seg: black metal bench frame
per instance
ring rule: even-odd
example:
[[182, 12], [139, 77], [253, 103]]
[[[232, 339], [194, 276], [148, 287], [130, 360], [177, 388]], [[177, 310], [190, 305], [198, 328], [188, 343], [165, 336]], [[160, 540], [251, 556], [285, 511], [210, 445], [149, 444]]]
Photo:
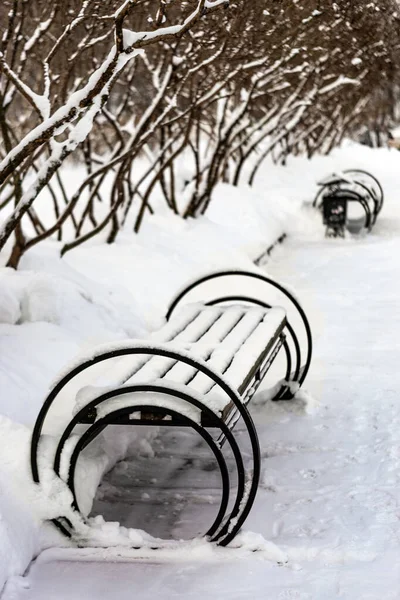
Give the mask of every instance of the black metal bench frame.
[[[320, 189], [313, 202], [313, 206], [321, 210], [323, 217], [323, 222], [327, 228], [326, 232], [327, 236], [338, 237], [336, 236], [344, 237], [344, 232], [348, 228], [349, 222], [347, 215], [347, 206], [348, 202], [358, 202], [362, 207], [365, 213], [364, 228], [370, 231], [376, 222], [378, 216], [383, 206], [384, 199], [384, 195], [382, 187], [377, 178], [365, 170], [359, 169], [347, 169], [342, 172], [343, 176], [338, 174], [337, 178], [325, 183], [320, 183]], [[334, 208], [341, 203], [346, 203], [344, 219], [338, 219]]]
[[[85, 521], [80, 512], [77, 500], [74, 479], [77, 462], [80, 454], [109, 424], [173, 426], [190, 426], [201, 435], [210, 448], [219, 466], [222, 483], [221, 503], [215, 520], [205, 535], [211, 541], [224, 546], [232, 540], [241, 528], [253, 505], [259, 482], [261, 461], [259, 441], [253, 421], [247, 407], [251, 398], [282, 346], [286, 356], [286, 375], [275, 395], [273, 400], [287, 400], [293, 398], [293, 384], [300, 387], [305, 379], [311, 363], [312, 353], [312, 339], [310, 326], [304, 311], [296, 298], [281, 284], [259, 273], [243, 271], [223, 271], [207, 275], [193, 282], [182, 290], [172, 302], [166, 316], [168, 321], [176, 309], [191, 291], [209, 281], [233, 276], [242, 280], [244, 285], [253, 279], [262, 282], [266, 290], [273, 289], [280, 294], [296, 313], [301, 324], [306, 347], [304, 352], [295, 329], [287, 318], [274, 341], [266, 340], [265, 350], [251, 369], [241, 387], [237, 391], [225, 380], [224, 376], [209, 367], [205, 361], [197, 359], [187, 353], [162, 345], [147, 344], [142, 342], [121, 343], [121, 347], [103, 351], [76, 365], [57, 382], [47, 397], [38, 416], [32, 435], [31, 450], [31, 467], [33, 480], [40, 484], [40, 471], [38, 461], [38, 452], [44, 423], [49, 410], [62, 389], [77, 375], [92, 366], [116, 357], [142, 355], [164, 357], [191, 366], [208, 377], [229, 399], [229, 410], [223, 414], [216, 414], [194, 391], [159, 380], [152, 383], [140, 383], [122, 386], [107, 390], [93, 398], [72, 418], [59, 440], [53, 463], [53, 470], [59, 478], [62, 453], [66, 442], [77, 425], [84, 424], [88, 426], [79, 439], [70, 457], [67, 483], [73, 495], [72, 515]], [[160, 406], [153, 402], [145, 403], [139, 396], [145, 392], [165, 395], [183, 401], [202, 412], [200, 423], [181, 413], [173, 407]], [[252, 457], [252, 469], [245, 469], [242, 455], [233, 432], [236, 421], [241, 418], [249, 439]], [[269, 309], [272, 305], [265, 300], [250, 296], [226, 294], [217, 298], [211, 298], [203, 303], [207, 305], [240, 303], [254, 305]], [[228, 443], [236, 464], [237, 480], [236, 494], [230, 514], [226, 515], [231, 489], [227, 465], [221, 450], [224, 443]], [[129, 405], [117, 408], [100, 418], [96, 419], [96, 410], [102, 403], [114, 398], [121, 398], [129, 393]], [[61, 516], [52, 522], [67, 536], [74, 537], [74, 525], [71, 516]], [[221, 430], [218, 439], [214, 439], [208, 431], [209, 427]], [[139, 411], [142, 419], [132, 418], [132, 414]], [[132, 394], [138, 394], [137, 402], [132, 400]], [[163, 419], [168, 414], [169, 420]]]

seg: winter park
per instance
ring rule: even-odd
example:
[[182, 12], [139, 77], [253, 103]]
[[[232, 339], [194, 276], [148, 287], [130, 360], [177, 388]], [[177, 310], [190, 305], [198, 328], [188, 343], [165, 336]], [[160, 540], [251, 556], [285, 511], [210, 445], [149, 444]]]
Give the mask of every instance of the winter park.
[[0, 600], [218, 599], [241, 600], [400, 600], [400, 304], [400, 5], [396, 0], [146, 0], [3, 0], [0, 4]]

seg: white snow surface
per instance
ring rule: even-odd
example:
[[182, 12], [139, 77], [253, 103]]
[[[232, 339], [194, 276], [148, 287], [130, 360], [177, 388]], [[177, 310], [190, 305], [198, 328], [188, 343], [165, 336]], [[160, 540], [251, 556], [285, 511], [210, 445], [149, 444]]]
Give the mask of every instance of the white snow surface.
[[[397, 398], [400, 381], [397, 360], [400, 320], [397, 283], [400, 275], [400, 207], [397, 196], [400, 155], [396, 150], [375, 150], [348, 143], [328, 157], [290, 159], [286, 168], [267, 163], [253, 190], [220, 185], [207, 218], [186, 222], [167, 214], [148, 219], [139, 237], [124, 232], [113, 246], [96, 242], [77, 249], [59, 260], [57, 243], [42, 244], [24, 257], [18, 272], [0, 268], [0, 425], [0, 590], [6, 582], [1, 600], [132, 598], [203, 598], [205, 593], [214, 598], [335, 599], [398, 600], [400, 593], [400, 414]], [[291, 403], [272, 404], [262, 390], [252, 407], [262, 449], [262, 478], [259, 494], [245, 527], [258, 534], [242, 533], [228, 549], [216, 549], [200, 539], [157, 552], [150, 550], [151, 537], [126, 529], [130, 544], [146, 542], [141, 551], [121, 547], [80, 550], [73, 548], [44, 520], [55, 515], [60, 502], [69, 503], [68, 490], [49, 479], [42, 490], [31, 483], [29, 461], [30, 432], [49, 385], [68, 362], [95, 345], [144, 337], [160, 328], [170, 297], [189, 280], [213, 269], [254, 269], [252, 261], [284, 231], [290, 235], [264, 267], [271, 276], [294, 287], [310, 319], [315, 341], [313, 365], [305, 386]], [[371, 235], [324, 240], [320, 218], [309, 206], [321, 178], [349, 167], [368, 169], [381, 180], [386, 196], [384, 208]], [[130, 471], [130, 457], [152, 456], [155, 432], [144, 431], [133, 438], [105, 432], [81, 462], [79, 480], [85, 480], [83, 503], [89, 507], [101, 477], [117, 463]], [[185, 506], [181, 521], [172, 525], [179, 536], [190, 523], [201, 528], [204, 505]], [[93, 524], [98, 532], [96, 545], [105, 546], [118, 527], [97, 517]], [[42, 451], [55, 445], [51, 434], [59, 430], [56, 417], [53, 431], [48, 431]], [[203, 499], [213, 507], [214, 492], [210, 487]]]

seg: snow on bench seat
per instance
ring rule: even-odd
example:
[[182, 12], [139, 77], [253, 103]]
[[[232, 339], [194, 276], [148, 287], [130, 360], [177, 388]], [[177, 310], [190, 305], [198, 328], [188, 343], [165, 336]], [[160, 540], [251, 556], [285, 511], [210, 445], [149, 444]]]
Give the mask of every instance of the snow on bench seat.
[[[241, 305], [225, 306], [208, 306], [200, 304], [186, 305], [173, 319], [152, 335], [148, 342], [157, 344], [171, 343], [171, 348], [179, 349], [204, 362], [221, 375], [242, 396], [250, 384], [255, 370], [260, 366], [276, 345], [286, 322], [286, 314], [284, 308], [276, 307], [268, 309], [259, 307]], [[219, 406], [221, 412], [228, 404], [230, 399], [223, 397], [215, 398], [217, 387], [212, 380], [195, 368], [182, 362], [160, 356], [146, 356], [137, 355], [120, 358], [119, 375], [119, 385], [159, 382], [164, 379], [180, 386], [188, 386], [205, 400], [209, 397], [210, 404]], [[100, 392], [102, 386], [88, 386], [80, 390], [77, 395], [76, 409], [81, 408]], [[100, 412], [105, 414], [117, 405], [115, 400], [110, 400], [107, 407], [103, 406]], [[118, 401], [121, 406], [129, 404], [129, 397]]]
[[[243, 306], [216, 306], [192, 305], [184, 308], [175, 318], [173, 323], [169, 323], [152, 337], [153, 341], [173, 341], [176, 347], [180, 344], [195, 357], [206, 361], [209, 366], [223, 375], [235, 389], [239, 389], [252, 367], [268, 346], [272, 346], [284, 327], [286, 314], [283, 308], [277, 307], [269, 309]], [[199, 393], [206, 394], [211, 390], [212, 384], [209, 378], [190, 366], [160, 357], [152, 357], [136, 371], [126, 383], [150, 381], [164, 377], [181, 384], [189, 385]], [[180, 331], [171, 339], [171, 331]]]

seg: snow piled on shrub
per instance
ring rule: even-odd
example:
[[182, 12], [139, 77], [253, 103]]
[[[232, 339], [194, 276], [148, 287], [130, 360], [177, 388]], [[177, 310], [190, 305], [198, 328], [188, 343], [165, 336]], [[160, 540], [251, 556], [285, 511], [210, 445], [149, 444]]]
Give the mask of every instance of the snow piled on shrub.
[[21, 314], [21, 309], [19, 301], [17, 297], [12, 290], [5, 286], [0, 288], [0, 323], [13, 325], [19, 321]]

